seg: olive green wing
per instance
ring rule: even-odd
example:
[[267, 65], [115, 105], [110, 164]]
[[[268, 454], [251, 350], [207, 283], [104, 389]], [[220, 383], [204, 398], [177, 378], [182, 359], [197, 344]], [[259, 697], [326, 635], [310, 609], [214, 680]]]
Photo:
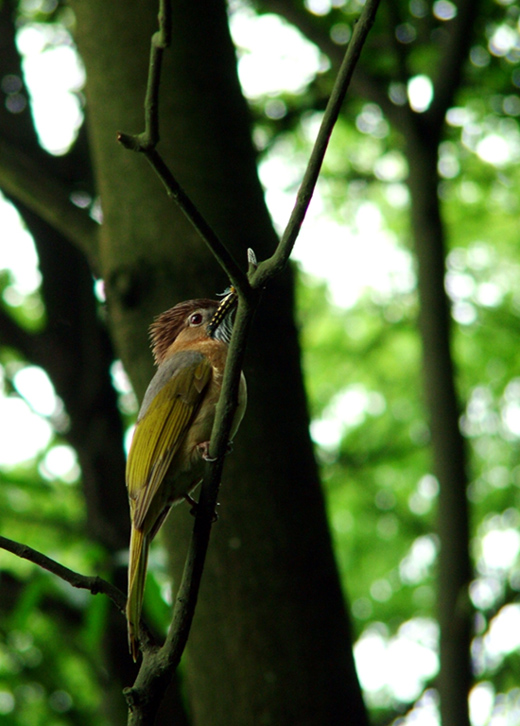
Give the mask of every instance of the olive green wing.
[[[153, 503], [170, 465], [199, 409], [211, 377], [212, 369], [208, 359], [195, 351], [185, 351], [175, 354], [162, 364], [148, 387], [138, 419], [127, 462], [126, 479], [134, 528], [142, 529], [147, 513], [155, 511], [158, 517], [167, 500]], [[154, 522], [145, 528], [150, 530]]]

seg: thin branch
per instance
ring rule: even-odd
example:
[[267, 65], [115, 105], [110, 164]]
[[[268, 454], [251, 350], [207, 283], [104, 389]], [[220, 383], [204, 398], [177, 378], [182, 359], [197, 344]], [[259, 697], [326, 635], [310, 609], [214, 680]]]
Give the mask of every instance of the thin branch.
[[154, 723], [157, 712], [172, 674], [178, 665], [187, 642], [194, 614], [205, 561], [224, 462], [222, 453], [211, 466], [209, 476], [204, 479], [197, 507], [195, 521], [182, 576], [175, 602], [172, 619], [168, 635], [163, 647], [159, 649], [147, 647], [141, 640], [143, 659], [135, 684], [124, 692], [129, 708], [128, 726], [146, 726]]
[[158, 16], [159, 30], [152, 35], [148, 77], [144, 104], [145, 118], [145, 130], [141, 134], [135, 135], [119, 134], [118, 139], [125, 147], [135, 151], [145, 152], [156, 147], [160, 139], [159, 134], [159, 95], [163, 54], [170, 44], [171, 40], [171, 5], [169, 0], [159, 0], [159, 11]]
[[0, 547], [23, 559], [27, 560], [52, 573], [76, 588], [89, 590], [93, 594], [102, 593], [109, 597], [119, 610], [124, 614], [126, 601], [126, 596], [116, 587], [99, 576], [84, 576], [62, 565], [36, 550], [28, 546], [9, 539], [0, 535]]
[[295, 206], [280, 242], [271, 258], [259, 264], [258, 268], [252, 276], [251, 283], [254, 288], [264, 287], [268, 280], [280, 272], [285, 267], [294, 246], [314, 191], [331, 135], [343, 102], [356, 64], [369, 31], [373, 24], [380, 0], [367, 0], [362, 12], [357, 22], [339, 71], [328, 103], [322, 121], [297, 197]]
[[187, 642], [194, 614], [208, 546], [211, 528], [214, 518], [226, 450], [228, 444], [238, 396], [238, 387], [248, 335], [252, 320], [252, 312], [256, 307], [260, 294], [255, 291], [253, 304], [250, 298], [239, 300], [224, 376], [220, 398], [218, 404], [210, 442], [210, 455], [214, 460], [208, 466], [202, 485], [194, 525], [183, 572], [176, 599], [170, 628], [164, 646], [159, 649], [141, 644], [143, 652], [143, 661], [133, 688], [125, 689], [125, 697], [129, 706], [128, 726], [145, 726], [153, 722], [172, 673], [178, 665]]
[[[199, 234], [201, 238], [207, 245], [227, 275], [234, 287], [244, 295], [248, 295], [249, 287], [247, 278], [230, 252], [181, 186], [155, 148], [145, 148], [141, 150], [165, 186], [168, 196], [172, 198]], [[120, 134], [117, 139], [126, 146], [125, 136]]]
[[[177, 203], [209, 247], [237, 290], [239, 301], [223, 382], [210, 441], [210, 453], [214, 460], [207, 468], [202, 485], [196, 517], [182, 578], [175, 603], [171, 626], [164, 646], [158, 649], [140, 641], [143, 659], [134, 687], [124, 690], [129, 709], [129, 726], [142, 726], [153, 722], [173, 670], [178, 664], [187, 641], [196, 605], [222, 473], [225, 453], [237, 404], [240, 375], [249, 329], [264, 286], [285, 267], [297, 237], [315, 187], [329, 140], [365, 39], [373, 23], [379, 0], [367, 0], [357, 24], [335, 83], [298, 195], [296, 204], [284, 234], [272, 257], [258, 265], [253, 252], [248, 250], [248, 275], [244, 274], [232, 256], [177, 181], [154, 147], [159, 138], [158, 119], [158, 94], [162, 55], [169, 35], [168, 18], [164, 11], [159, 14], [160, 31], [153, 36], [146, 100], [145, 118], [146, 128], [142, 134], [135, 136], [118, 133], [118, 139], [125, 147], [143, 153], [161, 178], [169, 194]], [[161, 11], [165, 8], [166, 0], [161, 0]]]
[[[357, 22], [335, 82], [305, 174], [297, 196], [296, 204], [280, 243], [271, 257], [258, 265], [248, 282], [234, 258], [175, 178], [155, 148], [158, 138], [158, 95], [162, 55], [166, 46], [164, 42], [159, 45], [157, 38], [165, 39], [169, 32], [162, 27], [153, 37], [145, 109], [146, 128], [143, 133], [135, 136], [119, 133], [117, 139], [126, 148], [143, 153], [163, 182], [169, 195], [173, 198], [209, 247], [235, 287], [245, 297], [249, 296], [250, 286], [257, 289], [265, 286], [268, 280], [280, 272], [286, 265], [298, 235], [315, 188], [333, 128], [336, 122], [362, 48], [374, 20], [380, 0], [368, 0]], [[166, 22], [167, 16], [159, 14], [160, 23]], [[162, 7], [167, 0], [161, 0]]]
[[70, 192], [61, 182], [41, 169], [39, 165], [12, 145], [0, 140], [0, 186], [7, 194], [23, 203], [76, 246], [92, 261], [97, 258], [98, 231], [99, 227], [89, 216], [87, 212], [76, 207], [70, 200]]
[[[225, 452], [236, 407], [240, 375], [246, 342], [253, 315], [259, 301], [261, 288], [284, 268], [290, 255], [312, 196], [329, 140], [363, 43], [373, 22], [379, 0], [368, 0], [359, 19], [340, 70], [287, 228], [273, 256], [258, 266], [252, 253], [248, 253], [249, 267], [247, 276], [178, 183], [155, 148], [159, 140], [158, 112], [160, 75], [163, 53], [169, 42], [171, 21], [168, 0], [160, 0], [159, 31], [153, 35], [145, 107], [145, 131], [138, 136], [118, 135], [119, 141], [125, 146], [143, 153], [161, 178], [168, 192], [189, 219], [213, 253], [237, 290], [239, 301], [223, 384], [210, 443], [210, 453], [216, 460], [208, 465], [202, 486], [196, 518], [182, 579], [176, 601], [171, 626], [164, 646], [157, 649], [144, 626], [141, 641], [143, 660], [135, 685], [124, 692], [129, 706], [129, 724], [152, 723], [174, 667], [178, 664], [187, 641], [196, 605], [222, 472]], [[29, 547], [0, 537], [0, 546], [52, 572], [71, 584], [94, 593], [103, 592], [111, 598], [120, 610], [124, 610], [125, 597], [119, 590], [100, 578], [79, 575]], [[59, 198], [63, 206], [63, 190], [57, 190]]]
[[[281, 16], [294, 26], [323, 52], [331, 61], [333, 66], [338, 67], [344, 58], [344, 51], [342, 47], [333, 41], [322, 24], [315, 22], [310, 13], [306, 11], [303, 4], [291, 3], [284, 0], [264, 0], [263, 4], [267, 10]], [[403, 107], [393, 104], [388, 95], [386, 85], [370, 76], [363, 68], [357, 66], [354, 74], [350, 82], [350, 88], [358, 95], [379, 105], [382, 109], [385, 115], [398, 125], [403, 112]], [[378, 47], [370, 49], [378, 52]]]
[[[19, 557], [27, 560], [55, 575], [75, 588], [87, 590], [94, 595], [101, 593], [107, 596], [125, 617], [126, 595], [119, 588], [98, 576], [88, 576], [82, 575], [64, 566], [40, 552], [26, 545], [4, 537], [0, 535], [0, 548], [10, 552]], [[140, 626], [141, 639], [147, 650], [157, 649], [154, 638], [146, 624], [141, 619]]]
[[158, 16], [159, 30], [152, 36], [149, 69], [144, 108], [145, 112], [145, 130], [141, 134], [131, 135], [119, 132], [116, 139], [127, 149], [143, 153], [165, 186], [168, 196], [172, 198], [197, 231], [223, 268], [233, 285], [246, 296], [249, 288], [247, 278], [230, 252], [181, 186], [156, 149], [159, 139], [159, 93], [163, 55], [171, 40], [171, 6], [169, 0], [160, 0], [160, 7]]

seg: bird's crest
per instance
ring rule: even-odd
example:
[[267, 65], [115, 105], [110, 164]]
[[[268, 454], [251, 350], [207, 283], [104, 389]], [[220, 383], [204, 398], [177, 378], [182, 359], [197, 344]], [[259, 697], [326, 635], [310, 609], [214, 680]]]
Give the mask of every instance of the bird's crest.
[[184, 327], [187, 317], [193, 312], [198, 309], [209, 309], [214, 308], [218, 310], [219, 306], [219, 302], [211, 299], [195, 299], [182, 302], [162, 313], [157, 317], [150, 327], [149, 331], [154, 358], [156, 365], [161, 363], [167, 351]]

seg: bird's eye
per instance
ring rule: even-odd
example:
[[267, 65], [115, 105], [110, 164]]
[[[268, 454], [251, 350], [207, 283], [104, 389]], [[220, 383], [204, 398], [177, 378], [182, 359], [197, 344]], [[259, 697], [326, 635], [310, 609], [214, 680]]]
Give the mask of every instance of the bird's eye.
[[189, 322], [191, 326], [197, 326], [201, 324], [203, 320], [203, 315], [199, 313], [195, 313], [190, 317]]

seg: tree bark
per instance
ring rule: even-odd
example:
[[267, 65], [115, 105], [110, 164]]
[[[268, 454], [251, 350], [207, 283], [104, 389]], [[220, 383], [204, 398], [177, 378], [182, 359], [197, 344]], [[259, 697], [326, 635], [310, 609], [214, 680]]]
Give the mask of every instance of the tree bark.
[[460, 412], [455, 387], [455, 377], [451, 349], [451, 318], [444, 286], [445, 272], [445, 236], [439, 208], [437, 165], [437, 144], [431, 142], [431, 136], [420, 138], [411, 133], [408, 137], [409, 185], [412, 201], [412, 225], [418, 264], [418, 286], [420, 301], [420, 317], [423, 351], [423, 371], [426, 400], [428, 407], [435, 472], [439, 482], [439, 495], [437, 527], [440, 544], [438, 563], [438, 618], [440, 629], [440, 671], [438, 677], [438, 687], [441, 698], [441, 716], [443, 726], [469, 726], [468, 697], [472, 682], [470, 647], [471, 643], [472, 617], [468, 590], [472, 572], [469, 550], [469, 511], [467, 495], [466, 449], [459, 425]]
[[[318, 476], [308, 432], [308, 419], [293, 312], [293, 280], [288, 272], [266, 291], [255, 324], [246, 364], [249, 392], [249, 407], [232, 455], [226, 463], [219, 522], [215, 525], [186, 659], [186, 674], [194, 723], [232, 724], [367, 724], [367, 720], [353, 663], [350, 632], [333, 555]], [[153, 316], [181, 299], [212, 295], [228, 284], [209, 253], [167, 197], [142, 158], [117, 146], [116, 131], [137, 132], [143, 129], [142, 113], [150, 38], [156, 27], [157, 2], [133, 0], [122, 5], [95, 0], [75, 3], [78, 45], [87, 68], [88, 122], [104, 216], [100, 247], [100, 267], [106, 286], [111, 329], [116, 347], [140, 396], [153, 373], [145, 334]], [[161, 97], [162, 154], [200, 209], [245, 267], [246, 247], [252, 247], [260, 259], [271, 252], [276, 241], [256, 173], [246, 105], [240, 93], [224, 3], [210, 0], [194, 3], [177, 0], [173, 3], [173, 45], [166, 59]], [[179, 507], [168, 521], [168, 543], [177, 580], [191, 523], [186, 507]]]

